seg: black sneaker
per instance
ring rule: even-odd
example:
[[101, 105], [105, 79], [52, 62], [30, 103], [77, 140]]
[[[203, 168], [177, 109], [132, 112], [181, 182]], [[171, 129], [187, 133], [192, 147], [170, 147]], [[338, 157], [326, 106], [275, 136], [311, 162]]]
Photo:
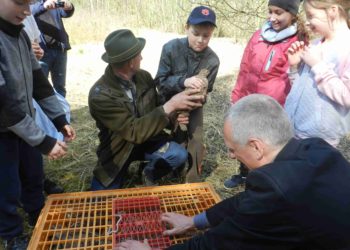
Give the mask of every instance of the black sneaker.
[[33, 228], [33, 226], [34, 228], [41, 212], [41, 209], [39, 210], [28, 214], [28, 223], [29, 227]]
[[159, 183], [156, 182], [152, 180], [148, 177], [147, 176], [143, 170], [142, 175], [142, 181], [143, 185], [147, 187], [150, 186], [159, 186]]
[[244, 184], [246, 180], [246, 177], [244, 177], [241, 175], [234, 175], [229, 179], [225, 180], [224, 185], [225, 188], [228, 189], [232, 189], [238, 186], [239, 185]]
[[28, 242], [28, 237], [24, 235], [20, 235], [22, 236], [18, 236], [10, 240], [5, 240], [3, 241], [4, 247], [5, 250], [27, 250]]
[[63, 193], [64, 191], [64, 189], [54, 182], [49, 179], [45, 178], [44, 183], [44, 190], [48, 195], [52, 194], [56, 194]]

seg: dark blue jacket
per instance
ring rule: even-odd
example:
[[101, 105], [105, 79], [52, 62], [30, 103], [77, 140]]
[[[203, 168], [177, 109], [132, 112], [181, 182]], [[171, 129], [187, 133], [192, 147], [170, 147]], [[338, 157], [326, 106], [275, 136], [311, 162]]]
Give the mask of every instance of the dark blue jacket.
[[206, 211], [207, 218], [212, 228], [200, 236], [195, 237], [182, 245], [174, 246], [168, 249], [208, 249], [212, 250], [219, 249], [235, 250], [246, 249], [272, 250], [297, 249], [309, 250], [320, 249], [332, 250], [339, 249], [350, 249], [350, 165], [338, 151], [321, 139], [307, 139], [299, 141], [292, 139], [278, 155], [274, 162], [250, 172], [247, 178], [247, 185], [245, 191], [231, 198], [224, 200]]
[[184, 81], [188, 78], [198, 74], [202, 68], [209, 70], [208, 81], [208, 92], [211, 92], [217, 75], [220, 63], [219, 59], [215, 52], [208, 46], [203, 52], [195, 52], [189, 47], [188, 38], [187, 38], [174, 39], [166, 43], [163, 47], [160, 60], [157, 74], [155, 80], [158, 90], [163, 102], [167, 101], [174, 95], [184, 90], [185, 88]]
[[60, 42], [63, 46], [63, 48], [67, 50], [71, 48], [69, 41], [69, 37], [64, 27], [63, 23], [62, 18], [66, 18], [71, 17], [74, 13], [74, 5], [72, 10], [66, 11], [62, 8], [59, 8], [50, 10], [46, 10], [43, 5], [46, 0], [41, 0], [31, 5], [31, 11], [35, 19], [42, 34], [41, 39], [41, 47], [45, 49], [46, 47], [55, 46], [59, 46]]

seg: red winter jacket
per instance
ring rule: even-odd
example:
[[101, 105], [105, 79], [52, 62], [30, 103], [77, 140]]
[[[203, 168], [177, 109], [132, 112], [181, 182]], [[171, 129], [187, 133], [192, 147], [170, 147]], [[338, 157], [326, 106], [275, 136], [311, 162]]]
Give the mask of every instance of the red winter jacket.
[[240, 66], [240, 70], [235, 87], [232, 91], [231, 98], [231, 102], [234, 103], [243, 97], [253, 93], [265, 94], [272, 97], [276, 100], [283, 106], [285, 102], [286, 97], [290, 90], [290, 85], [287, 73], [288, 66], [287, 50], [291, 44], [297, 40], [297, 35], [294, 35], [278, 42], [272, 43], [264, 40], [261, 36], [261, 30], [257, 30], [253, 35], [245, 49]]

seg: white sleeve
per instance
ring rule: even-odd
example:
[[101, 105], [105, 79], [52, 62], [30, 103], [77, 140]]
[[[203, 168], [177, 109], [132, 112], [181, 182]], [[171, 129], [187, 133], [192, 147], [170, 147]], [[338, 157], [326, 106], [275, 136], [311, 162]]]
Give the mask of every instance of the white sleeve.
[[24, 26], [24, 29], [28, 35], [32, 43], [33, 42], [37, 42], [37, 44], [40, 40], [40, 34], [41, 34], [36, 22], [33, 16], [34, 15], [29, 15], [31, 16], [27, 16], [23, 22]]

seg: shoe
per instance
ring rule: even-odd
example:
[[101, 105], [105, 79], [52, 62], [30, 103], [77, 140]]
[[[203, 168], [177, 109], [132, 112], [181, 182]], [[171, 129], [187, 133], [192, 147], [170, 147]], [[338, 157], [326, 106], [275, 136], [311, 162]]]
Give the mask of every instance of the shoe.
[[10, 240], [3, 240], [4, 249], [7, 250], [27, 250], [28, 242], [28, 237], [24, 235], [20, 235], [22, 236], [18, 236]]
[[225, 188], [227, 189], [231, 189], [237, 187], [237, 186], [245, 183], [246, 179], [246, 177], [244, 177], [241, 175], [234, 175], [229, 179], [225, 180], [224, 185]]
[[152, 180], [148, 177], [147, 176], [143, 170], [142, 174], [141, 179], [142, 177], [142, 182], [144, 186], [157, 186], [160, 185], [156, 182]]
[[29, 227], [33, 227], [31, 228], [35, 227], [37, 221], [41, 212], [41, 209], [39, 210], [28, 214], [28, 223]]
[[151, 180], [150, 181], [147, 177], [143, 179], [143, 185], [147, 187], [155, 186], [159, 186], [159, 184]]
[[48, 195], [52, 194], [56, 194], [63, 193], [64, 191], [64, 189], [54, 182], [50, 180], [45, 178], [44, 183], [44, 190]]
[[143, 174], [150, 180], [156, 180], [160, 179], [164, 176], [168, 174], [172, 171], [171, 167], [170, 167], [168, 162], [162, 158], [161, 158], [154, 160], [145, 165], [144, 169], [143, 170]]

